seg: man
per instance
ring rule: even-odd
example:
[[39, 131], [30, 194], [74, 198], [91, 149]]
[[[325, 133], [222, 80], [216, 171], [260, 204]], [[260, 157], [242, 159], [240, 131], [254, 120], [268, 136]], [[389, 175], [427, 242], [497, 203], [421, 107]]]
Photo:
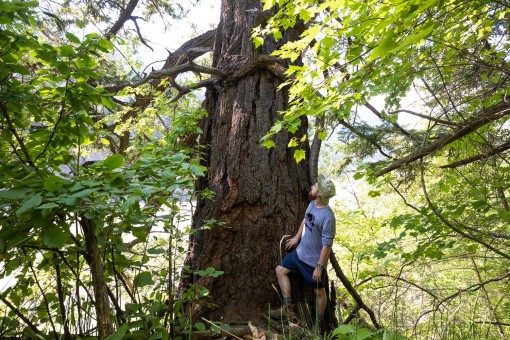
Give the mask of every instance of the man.
[[306, 285], [314, 287], [318, 302], [318, 321], [321, 322], [326, 308], [327, 298], [325, 290], [326, 278], [326, 265], [336, 231], [335, 219], [333, 211], [328, 205], [329, 199], [335, 195], [335, 188], [332, 181], [320, 175], [317, 182], [311, 188], [309, 195], [312, 200], [307, 209], [297, 234], [286, 242], [286, 250], [296, 247], [292, 252], [288, 253], [275, 270], [283, 297], [283, 306], [277, 310], [272, 310], [270, 314], [272, 318], [292, 317], [291, 287], [288, 275], [291, 272], [302, 276]]

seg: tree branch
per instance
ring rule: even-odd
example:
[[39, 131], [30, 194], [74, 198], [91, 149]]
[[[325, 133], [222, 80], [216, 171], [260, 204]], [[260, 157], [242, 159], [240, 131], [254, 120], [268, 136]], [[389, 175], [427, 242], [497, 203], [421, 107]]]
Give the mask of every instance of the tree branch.
[[[165, 71], [167, 76], [175, 75], [183, 72], [195, 70], [197, 69], [175, 68], [186, 63], [192, 63], [192, 61], [206, 53], [212, 52], [216, 30], [211, 30], [186, 42], [177, 49], [174, 53], [170, 53], [161, 69], [150, 73], [151, 74], [131, 84], [124, 84], [104, 87], [108, 92], [115, 93], [129, 86], [138, 86], [159, 78], [165, 76]], [[152, 84], [157, 87], [159, 84]]]
[[421, 290], [425, 292], [431, 296], [435, 300], [439, 300], [439, 298], [431, 291], [430, 290], [420, 286], [417, 284], [401, 277], [400, 276], [396, 277], [392, 276], [393, 275], [385, 274], [381, 273], [370, 277], [365, 279], [357, 284], [356, 283], [356, 287], [361, 285], [377, 277], [387, 277], [393, 279], [397, 281], [401, 281]]
[[476, 284], [472, 285], [460, 290], [453, 294], [445, 298], [439, 302], [438, 303], [435, 308], [432, 309], [424, 312], [419, 316], [415, 323], [415, 328], [419, 321], [423, 316], [435, 311], [442, 305], [446, 302], [452, 299], [465, 292], [469, 291], [473, 292], [478, 290], [486, 285], [490, 283], [495, 282], [501, 281], [508, 277], [510, 277], [510, 272], [508, 272], [502, 276], [496, 278], [490, 279], [481, 283]]
[[137, 19], [140, 19], [145, 20], [142, 18], [134, 16], [131, 16], [128, 18], [132, 20], [134, 24], [139, 38], [143, 45], [144, 45], [150, 49], [152, 51], [154, 51], [152, 47], [148, 45], [144, 38], [142, 37], [137, 21]]
[[[383, 118], [381, 113], [373, 106], [367, 101], [364, 105], [366, 107], [371, 111], [380, 119], [383, 121], [387, 121], [387, 120]], [[413, 135], [406, 130], [404, 129], [398, 124], [394, 122], [390, 122], [394, 127], [404, 135], [410, 138], [413, 138]]]
[[497, 146], [491, 150], [491, 151], [474, 156], [465, 159], [452, 163], [445, 165], [439, 167], [441, 168], [455, 168], [461, 166], [492, 156], [500, 153], [510, 149], [510, 141], [508, 141], [504, 143]]
[[486, 234], [494, 238], [501, 239], [505, 239], [510, 240], [510, 235], [497, 233], [488, 231], [481, 230], [481, 229], [469, 226], [466, 225], [454, 219], [452, 220], [457, 223], [463, 227], [463, 228], [479, 233]]
[[0, 293], [0, 301], [1, 301], [15, 313], [25, 324], [37, 334], [42, 336], [43, 334], [30, 320], [5, 298], [1, 292]]
[[382, 146], [378, 144], [372, 136], [366, 135], [360, 132], [352, 125], [345, 120], [340, 118], [339, 122], [350, 131], [359, 137], [366, 140], [367, 141], [372, 145], [377, 148], [380, 153], [384, 156], [390, 159], [395, 159], [392, 157], [383, 150]]
[[394, 114], [402, 112], [406, 113], [432, 121], [445, 125], [452, 126], [460, 126], [460, 124], [453, 122], [448, 121], [430, 116], [424, 115], [410, 110], [402, 109], [401, 109], [393, 111], [387, 113], [390, 114]]
[[[52, 316], [49, 303], [47, 296], [38, 279], [38, 277], [34, 269], [31, 261], [29, 259], [28, 264], [29, 268], [32, 273], [32, 274], [37, 286], [38, 287], [43, 298], [45, 304], [45, 308], [54, 334], [57, 334], [54, 322]], [[24, 248], [22, 248], [23, 253], [25, 256], [25, 258], [29, 258]]]
[[329, 258], [334, 269], [338, 277], [346, 289], [353, 298], [358, 306], [366, 311], [375, 327], [379, 330], [381, 327], [378, 322], [373, 311], [365, 304], [360, 296], [343, 272], [332, 250], [329, 257]]
[[460, 235], [477, 243], [482, 245], [488, 249], [505, 258], [510, 260], [510, 255], [503, 252], [482, 240], [478, 239], [471, 235], [458, 228], [448, 221], [434, 206], [429, 196], [427, 191], [424, 177], [424, 173], [423, 164], [421, 164], [421, 181], [422, 189], [423, 193], [429, 208], [437, 218], [447, 226]]
[[[484, 286], [482, 286], [481, 289], [486, 298], [488, 307], [491, 313], [492, 313], [492, 317], [496, 320], [497, 324], [497, 327], [500, 333], [501, 337], [502, 340], [506, 340], [506, 337], [502, 328], [501, 324], [499, 324], [499, 320], [492, 304], [488, 293]], [[475, 270], [479, 283], [482, 284], [483, 282], [481, 277], [480, 272], [475, 260], [471, 256], [471, 260]]]
[[127, 87], [138, 87], [144, 84], [154, 80], [158, 80], [166, 77], [170, 77], [174, 78], [180, 74], [191, 71], [203, 73], [213, 75], [220, 78], [224, 78], [226, 75], [224, 72], [216, 68], [199, 65], [192, 62], [187, 62], [187, 63], [164, 69], [154, 71], [142, 79], [130, 84], [125, 84], [117, 86], [109, 87], [104, 88], [109, 92], [117, 92]]
[[27, 163], [35, 169], [36, 168], [34, 162], [33, 162], [29, 153], [22, 138], [19, 135], [16, 130], [16, 129], [13, 124], [8, 113], [6, 105], [2, 102], [0, 102], [0, 108], [7, 123], [8, 129], [14, 136], [18, 143], [25, 157], [25, 161], [22, 160], [24, 159], [20, 159], [23, 163]]
[[403, 166], [411, 163], [430, 154], [455, 141], [475, 131], [479, 128], [487, 124], [506, 116], [510, 114], [510, 105], [504, 102], [490, 108], [480, 115], [470, 120], [464, 125], [456, 129], [451, 133], [442, 136], [435, 141], [424, 146], [419, 150], [412, 153], [391, 163], [390, 165], [376, 173], [375, 176], [378, 177], [388, 173]]
[[324, 115], [320, 117], [317, 117], [315, 127], [316, 130], [313, 139], [310, 149], [310, 183], [316, 183], [318, 176], [318, 164], [320, 152], [322, 141], [319, 137], [319, 133], [325, 128], [325, 117]]
[[139, 0], [131, 0], [126, 7], [120, 14], [119, 17], [113, 26], [109, 29], [105, 35], [106, 38], [109, 39], [113, 36], [117, 34], [118, 32], [123, 26], [127, 20], [129, 20], [133, 12], [137, 5]]

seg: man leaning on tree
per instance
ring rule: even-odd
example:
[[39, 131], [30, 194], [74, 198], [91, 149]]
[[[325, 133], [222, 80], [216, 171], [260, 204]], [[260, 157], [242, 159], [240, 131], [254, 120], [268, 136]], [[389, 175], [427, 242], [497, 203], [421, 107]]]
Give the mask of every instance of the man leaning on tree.
[[328, 205], [329, 199], [335, 195], [335, 188], [332, 181], [320, 175], [317, 182], [312, 185], [309, 195], [312, 200], [307, 209], [297, 234], [292, 238], [287, 240], [285, 247], [289, 250], [295, 247], [295, 249], [288, 253], [282, 261], [276, 268], [276, 273], [283, 298], [283, 307], [270, 311], [271, 317], [276, 319], [287, 318], [296, 318], [292, 308], [290, 281], [287, 274], [292, 273], [302, 276], [306, 285], [314, 287], [318, 302], [318, 323], [322, 322], [326, 307], [327, 299], [325, 290], [326, 278], [326, 265], [336, 232], [336, 225], [334, 213]]

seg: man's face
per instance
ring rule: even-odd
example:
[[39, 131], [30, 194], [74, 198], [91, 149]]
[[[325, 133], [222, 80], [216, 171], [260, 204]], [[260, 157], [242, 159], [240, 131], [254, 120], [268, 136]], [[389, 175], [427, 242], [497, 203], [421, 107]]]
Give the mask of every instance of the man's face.
[[315, 200], [318, 196], [319, 193], [318, 188], [318, 184], [316, 183], [312, 185], [309, 193], [309, 197], [313, 200]]

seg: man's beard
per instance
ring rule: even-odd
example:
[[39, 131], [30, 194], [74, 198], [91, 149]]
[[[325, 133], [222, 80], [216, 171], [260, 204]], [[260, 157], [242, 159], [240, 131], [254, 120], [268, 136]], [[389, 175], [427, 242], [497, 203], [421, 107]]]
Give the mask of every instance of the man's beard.
[[310, 191], [309, 194], [309, 196], [311, 200], [315, 200], [318, 196], [318, 195], [316, 192], [314, 195], [313, 191]]

